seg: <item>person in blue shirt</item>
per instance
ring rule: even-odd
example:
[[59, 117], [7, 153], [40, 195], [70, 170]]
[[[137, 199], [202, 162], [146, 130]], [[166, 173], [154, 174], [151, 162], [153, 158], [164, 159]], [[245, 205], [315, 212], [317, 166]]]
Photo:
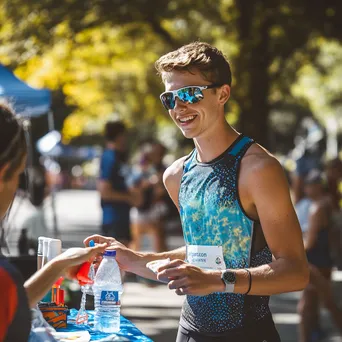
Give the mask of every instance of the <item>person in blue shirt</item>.
[[105, 135], [106, 145], [101, 159], [100, 168], [100, 174], [98, 182], [98, 189], [100, 193], [101, 201], [101, 206], [103, 211], [102, 222], [102, 233], [106, 236], [113, 237], [127, 244], [131, 242], [130, 223], [130, 211], [131, 205], [139, 204], [139, 193], [133, 190], [128, 187], [129, 169], [126, 163], [126, 159], [127, 153], [126, 149], [127, 141], [127, 131], [125, 125], [120, 121], [111, 121], [106, 123], [105, 128]]

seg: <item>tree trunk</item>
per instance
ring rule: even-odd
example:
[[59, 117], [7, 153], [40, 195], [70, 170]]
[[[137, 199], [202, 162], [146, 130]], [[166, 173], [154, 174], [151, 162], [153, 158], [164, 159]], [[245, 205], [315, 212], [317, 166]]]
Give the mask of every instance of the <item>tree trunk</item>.
[[[262, 2], [251, 5], [251, 2], [237, 1], [240, 14], [238, 21], [238, 29], [240, 45], [240, 55], [237, 59], [235, 67], [236, 71], [236, 90], [233, 89], [233, 95], [236, 99], [240, 108], [240, 114], [238, 128], [241, 132], [249, 136], [265, 147], [270, 148], [269, 143], [269, 113], [270, 109], [268, 101], [268, 97], [270, 89], [270, 81], [268, 71], [270, 60], [268, 48], [270, 21], [268, 17], [266, 8], [267, 4], [262, 5]], [[259, 16], [262, 10], [263, 15]], [[257, 17], [261, 21], [256, 21]]]

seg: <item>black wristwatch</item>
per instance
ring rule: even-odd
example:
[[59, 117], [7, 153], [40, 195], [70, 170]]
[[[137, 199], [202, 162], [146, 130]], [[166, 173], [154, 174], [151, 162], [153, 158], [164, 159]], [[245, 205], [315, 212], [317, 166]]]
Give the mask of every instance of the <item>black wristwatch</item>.
[[236, 275], [234, 271], [227, 270], [223, 270], [221, 274], [221, 279], [225, 285], [225, 292], [228, 293], [233, 293], [236, 281]]

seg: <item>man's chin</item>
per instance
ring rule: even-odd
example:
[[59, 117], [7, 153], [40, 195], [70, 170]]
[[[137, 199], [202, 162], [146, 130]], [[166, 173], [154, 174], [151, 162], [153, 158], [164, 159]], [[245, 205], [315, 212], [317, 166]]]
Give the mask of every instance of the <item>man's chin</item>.
[[185, 138], [190, 139], [194, 139], [196, 137], [195, 132], [187, 131], [182, 130], [182, 134], [183, 134]]

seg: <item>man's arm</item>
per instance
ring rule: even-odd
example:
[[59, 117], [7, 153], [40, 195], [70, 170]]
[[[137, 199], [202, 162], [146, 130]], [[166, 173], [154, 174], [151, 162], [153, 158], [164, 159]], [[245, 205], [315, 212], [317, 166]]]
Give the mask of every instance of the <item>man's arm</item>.
[[[157, 260], [169, 258], [172, 260], [184, 260], [186, 256], [186, 248], [183, 246], [174, 250], [160, 253], [143, 253], [134, 251], [128, 248], [113, 238], [104, 237], [99, 235], [94, 235], [84, 239], [84, 244], [87, 246], [92, 239], [95, 243], [101, 243], [106, 242], [112, 245], [110, 248], [117, 250], [117, 260], [121, 269], [134, 273], [145, 278], [157, 280], [156, 275], [146, 267], [146, 263]], [[183, 165], [185, 157], [184, 157], [174, 162], [164, 173], [163, 178], [164, 185], [174, 203], [179, 210], [178, 196], [181, 178], [183, 171]]]
[[[132, 263], [130, 267], [129, 271], [145, 278], [154, 280], [158, 280], [156, 274], [146, 267], [146, 263], [157, 260], [170, 258], [171, 261], [181, 259], [179, 260], [184, 260], [186, 255], [186, 250], [185, 246], [183, 246], [178, 248], [171, 251], [159, 253], [143, 253], [135, 252], [137, 257], [136, 262]], [[158, 279], [162, 281], [164, 279]]]
[[[156, 275], [146, 267], [146, 263], [157, 260], [169, 258], [172, 260], [178, 259], [183, 260], [185, 259], [185, 246], [183, 246], [174, 250], [160, 253], [138, 252], [128, 248], [124, 245], [115, 239], [110, 237], [105, 237], [98, 234], [87, 237], [84, 241], [84, 243], [87, 247], [92, 239], [96, 244], [100, 244], [105, 243], [108, 245], [107, 249], [116, 250], [116, 261], [118, 262], [120, 269], [130, 272], [149, 279], [157, 280]], [[103, 257], [97, 256], [95, 263], [95, 268], [98, 267]]]
[[[274, 261], [269, 264], [250, 269], [252, 276], [252, 286], [250, 294], [255, 295], [268, 295], [299, 290], [303, 289], [307, 284], [309, 277], [309, 273], [308, 266], [303, 244], [302, 235], [297, 217], [294, 210], [290, 197], [287, 180], [280, 164], [276, 159], [268, 155], [252, 155], [246, 157], [245, 165], [245, 174], [246, 186], [255, 209], [261, 224], [266, 241], [274, 257]], [[237, 277], [236, 292], [241, 293], [245, 293], [248, 288], [248, 279], [244, 270], [239, 270]]]
[[[300, 227], [291, 201], [286, 177], [278, 161], [271, 156], [258, 154], [245, 157], [242, 162], [239, 180], [239, 193], [243, 195], [244, 203], [249, 203], [247, 212], [250, 216], [260, 220], [264, 235], [268, 245], [274, 257], [271, 263], [250, 269], [252, 284], [249, 294], [254, 295], [268, 295], [299, 290], [303, 289], [308, 284], [309, 272]], [[223, 292], [225, 287], [221, 279], [221, 271], [213, 270], [202, 270], [181, 260], [175, 260], [169, 265], [159, 268], [158, 278], [176, 277], [169, 282], [169, 289], [176, 289], [176, 294], [206, 295], [213, 292]], [[244, 294], [249, 290], [249, 280], [248, 273], [243, 269], [234, 269], [236, 276], [236, 281], [234, 292]]]

